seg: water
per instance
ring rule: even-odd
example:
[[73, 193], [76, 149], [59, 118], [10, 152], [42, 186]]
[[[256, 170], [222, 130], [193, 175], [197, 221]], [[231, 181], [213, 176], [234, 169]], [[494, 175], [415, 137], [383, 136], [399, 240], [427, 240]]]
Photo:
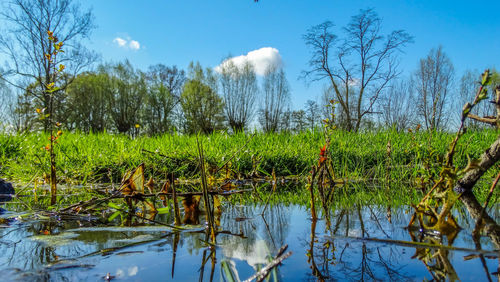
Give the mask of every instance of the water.
[[[205, 242], [204, 215], [199, 215], [200, 225], [186, 225], [185, 230], [178, 232], [168, 227], [135, 218], [114, 220], [114, 224], [100, 224], [84, 219], [61, 220], [31, 217], [22, 220], [18, 213], [8, 212], [1, 215], [2, 219], [0, 230], [0, 270], [4, 280], [82, 280], [101, 281], [108, 275], [117, 280], [140, 281], [174, 280], [178, 281], [211, 280], [225, 280], [223, 267], [229, 268], [241, 280], [247, 279], [269, 262], [270, 256], [274, 256], [280, 247], [286, 244], [293, 254], [278, 267], [274, 273], [281, 281], [328, 280], [357, 281], [364, 280], [396, 280], [401, 281], [442, 280], [483, 281], [496, 280], [499, 266], [498, 251], [488, 237], [480, 237], [481, 251], [476, 251], [477, 245], [472, 239], [471, 231], [475, 222], [469, 218], [465, 210], [456, 210], [455, 215], [463, 231], [445, 236], [406, 229], [412, 212], [410, 207], [362, 206], [332, 210], [328, 222], [325, 217], [313, 222], [306, 207], [298, 205], [271, 205], [263, 212], [263, 205], [249, 206], [226, 203], [222, 213], [215, 218], [224, 233], [218, 234], [214, 254]], [[170, 213], [154, 217], [155, 221], [171, 224], [173, 219]], [[444, 244], [443, 248], [427, 248], [414, 245], [414, 241], [429, 244]], [[493, 215], [497, 222], [500, 217], [498, 209], [493, 209]]]

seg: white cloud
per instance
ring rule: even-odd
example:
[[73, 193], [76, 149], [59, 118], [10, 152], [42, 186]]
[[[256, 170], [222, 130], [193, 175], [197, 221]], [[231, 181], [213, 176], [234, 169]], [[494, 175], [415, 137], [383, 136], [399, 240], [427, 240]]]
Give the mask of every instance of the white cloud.
[[118, 44], [118, 46], [123, 47], [125, 46], [127, 42], [126, 40], [119, 37], [116, 37], [113, 41], [113, 42]]
[[231, 60], [236, 66], [241, 67], [247, 62], [251, 63], [254, 67], [255, 71], [257, 75], [263, 76], [269, 66], [274, 66], [278, 67], [282, 65], [282, 59], [279, 53], [278, 49], [270, 47], [264, 47], [259, 49], [248, 52], [246, 55], [242, 55], [230, 58], [221, 63], [221, 64], [213, 69], [220, 73], [224, 64], [226, 64]]
[[139, 42], [130, 38], [125, 39], [120, 37], [115, 37], [117, 38], [113, 39], [113, 42], [117, 44], [119, 47], [127, 49], [138, 50], [142, 47], [141, 46]]
[[140, 44], [139, 42], [135, 40], [131, 40], [129, 43], [129, 47], [134, 50], [136, 50], [140, 49]]
[[130, 267], [128, 270], [128, 275], [131, 276], [135, 276], [138, 272], [138, 266], [132, 266], [134, 267]]

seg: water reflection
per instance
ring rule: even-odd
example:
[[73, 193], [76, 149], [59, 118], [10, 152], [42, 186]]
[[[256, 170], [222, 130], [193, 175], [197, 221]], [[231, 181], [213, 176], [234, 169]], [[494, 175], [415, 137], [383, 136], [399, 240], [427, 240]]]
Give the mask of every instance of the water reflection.
[[[487, 236], [471, 236], [475, 222], [464, 209], [456, 209], [454, 215], [464, 229], [457, 233], [444, 235], [406, 228], [412, 213], [411, 207], [361, 206], [323, 211], [319, 220], [311, 220], [307, 209], [302, 206], [270, 205], [265, 210], [263, 205], [250, 206], [226, 204], [223, 212], [218, 215], [216, 245], [211, 245], [205, 231], [205, 217], [200, 210], [186, 211], [189, 215], [184, 214], [185, 230], [179, 231], [152, 221], [170, 224], [174, 221], [172, 214], [154, 215], [144, 215], [148, 220], [127, 216], [121, 221], [106, 224], [87, 221], [23, 220], [16, 214], [7, 212], [2, 218], [18, 218], [8, 220], [0, 229], [0, 269], [7, 279], [36, 280], [100, 280], [108, 274], [124, 279], [155, 280], [215, 280], [223, 278], [228, 269], [239, 279], [246, 279], [267, 264], [280, 247], [287, 243], [293, 254], [272, 274], [286, 281], [303, 280], [431, 280], [451, 280], [498, 279], [493, 273], [498, 272], [498, 254], [496, 245]], [[496, 221], [500, 216], [497, 208], [491, 215]]]
[[[403, 227], [409, 220], [409, 208], [395, 208], [365, 206], [351, 209], [344, 209], [333, 211], [328, 214], [323, 214], [323, 219], [319, 221], [311, 220], [310, 239], [303, 242], [303, 246], [308, 246], [307, 254], [310, 271], [310, 278], [321, 280], [395, 280], [431, 279], [438, 280], [475, 280], [480, 276], [492, 281], [492, 273], [499, 273], [494, 261], [498, 259], [498, 251], [495, 251], [495, 243], [490, 240], [474, 240], [470, 229], [444, 235], [417, 229], [408, 229]], [[470, 227], [472, 220], [460, 209], [455, 211], [455, 217], [459, 219], [464, 226]], [[484, 245], [480, 246], [479, 241], [483, 241]], [[423, 271], [422, 265], [427, 272]]]
[[[387, 217], [387, 209], [371, 207], [357, 207], [353, 209], [343, 209], [332, 212], [324, 217], [322, 221], [311, 220], [311, 230], [307, 254], [312, 276], [321, 281], [338, 279], [355, 281], [374, 280], [397, 280], [404, 281], [413, 278], [409, 272], [404, 271], [404, 266], [399, 265], [401, 253], [397, 246], [374, 244], [364, 241], [363, 238], [374, 238], [379, 237], [388, 238], [399, 231], [392, 226], [393, 215]], [[395, 216], [396, 221], [401, 218], [398, 212]], [[318, 232], [318, 224], [321, 228]]]

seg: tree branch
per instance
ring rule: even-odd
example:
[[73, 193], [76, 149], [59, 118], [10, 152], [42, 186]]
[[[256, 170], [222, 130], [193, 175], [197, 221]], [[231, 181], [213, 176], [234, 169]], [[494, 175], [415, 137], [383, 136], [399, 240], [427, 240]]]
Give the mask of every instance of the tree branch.
[[471, 113], [469, 113], [468, 116], [470, 118], [480, 122], [486, 123], [491, 125], [496, 126], [496, 119], [492, 117], [480, 117]]
[[477, 167], [470, 170], [458, 181], [454, 188], [454, 190], [458, 193], [470, 192], [476, 183], [486, 171], [498, 161], [500, 160], [500, 137], [498, 137], [496, 141], [481, 155], [479, 165], [478, 163]]

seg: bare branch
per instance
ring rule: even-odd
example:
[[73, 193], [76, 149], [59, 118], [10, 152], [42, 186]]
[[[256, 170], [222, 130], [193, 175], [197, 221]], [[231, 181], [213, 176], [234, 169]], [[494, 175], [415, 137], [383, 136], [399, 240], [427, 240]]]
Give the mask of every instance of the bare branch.
[[381, 91], [399, 74], [397, 70], [396, 55], [403, 47], [412, 42], [412, 37], [402, 30], [394, 31], [385, 37], [381, 33], [381, 20], [373, 10], [369, 9], [360, 11], [358, 15], [353, 16], [348, 25], [344, 28], [345, 36], [341, 44], [337, 44], [337, 36], [330, 31], [333, 26], [332, 22], [325, 22], [309, 29], [304, 38], [305, 42], [312, 50], [312, 55], [309, 61], [310, 70], [303, 72], [303, 78], [315, 81], [328, 78], [332, 88], [341, 107], [341, 118], [346, 123], [341, 125], [346, 129], [355, 131], [359, 130], [363, 118], [372, 112], [373, 106], [378, 98]]
[[480, 117], [471, 113], [469, 113], [468, 116], [470, 118], [477, 121], [489, 124], [493, 126], [496, 126], [496, 118], [492, 117]]

